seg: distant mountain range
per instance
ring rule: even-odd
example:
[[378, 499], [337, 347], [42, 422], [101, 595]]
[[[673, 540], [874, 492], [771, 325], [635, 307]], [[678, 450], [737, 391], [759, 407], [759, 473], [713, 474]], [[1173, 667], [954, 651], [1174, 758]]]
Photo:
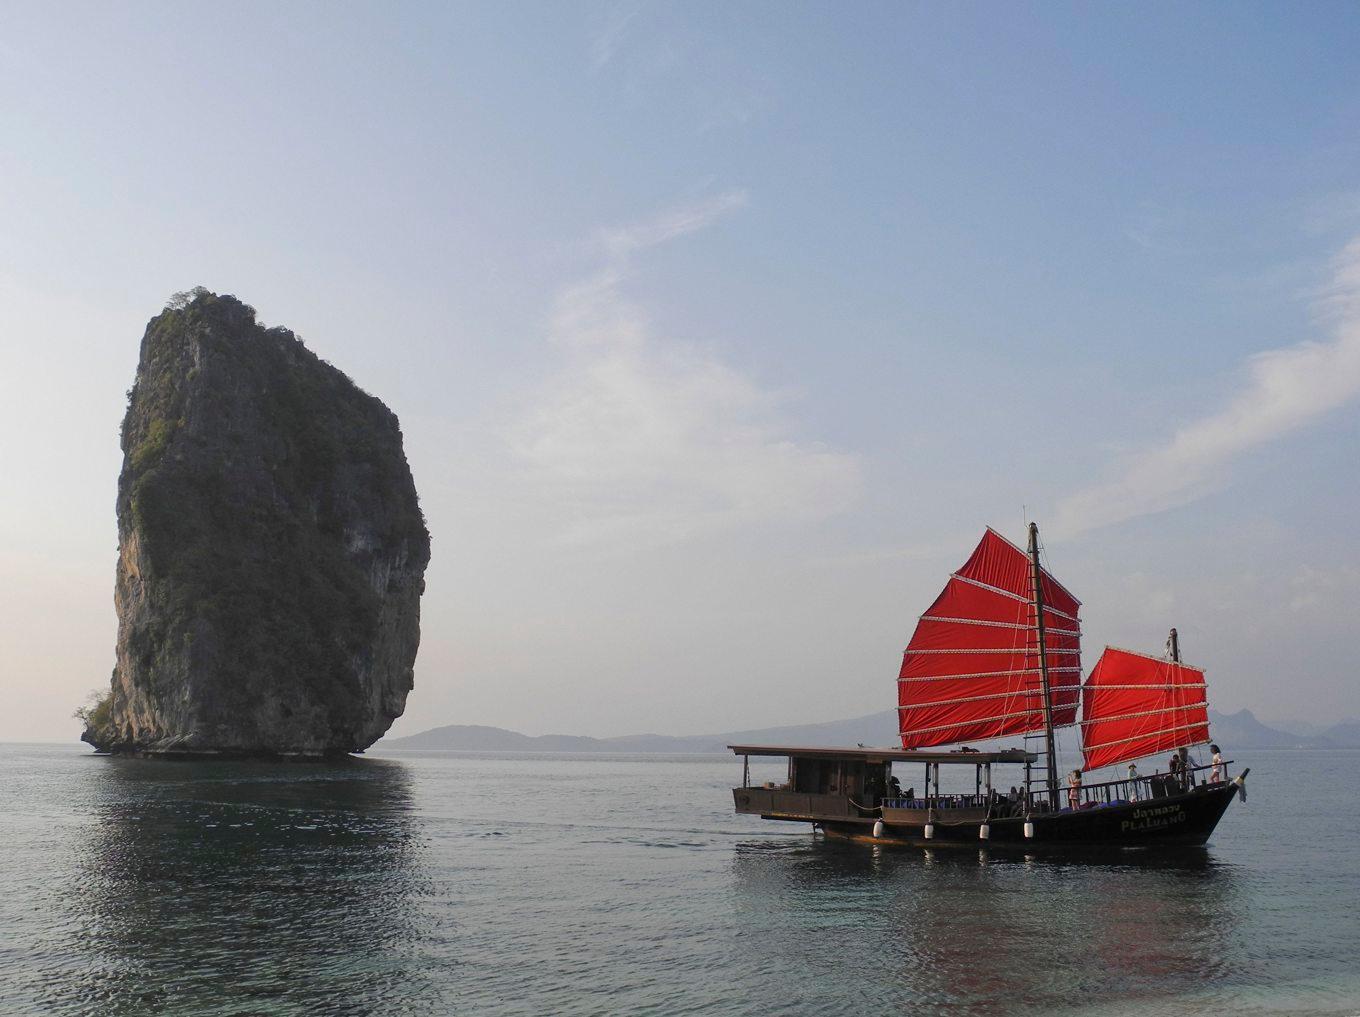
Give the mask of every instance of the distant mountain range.
[[[659, 753], [722, 753], [733, 743], [817, 746], [890, 746], [898, 743], [896, 711], [888, 710], [848, 720], [690, 736], [643, 734], [606, 738], [566, 735], [530, 736], [501, 728], [472, 725], [450, 725], [399, 738], [388, 738], [379, 743], [379, 749], [485, 751]], [[1209, 710], [1212, 737], [1228, 751], [1256, 748], [1360, 748], [1360, 722], [1346, 721], [1306, 736], [1264, 725], [1247, 709], [1229, 715]]]

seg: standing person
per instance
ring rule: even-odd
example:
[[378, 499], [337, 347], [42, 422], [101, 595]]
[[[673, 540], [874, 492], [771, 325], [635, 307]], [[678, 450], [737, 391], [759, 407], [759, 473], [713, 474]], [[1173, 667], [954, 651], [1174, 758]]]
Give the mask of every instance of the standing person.
[[1081, 774], [1079, 770], [1073, 770], [1069, 775], [1068, 783], [1069, 787], [1068, 796], [1069, 806], [1074, 812], [1080, 807], [1080, 798], [1082, 782]]
[[1216, 783], [1222, 781], [1223, 763], [1220, 747], [1215, 744], [1211, 744], [1212, 760], [1211, 758], [1212, 767], [1209, 778], [1209, 783]]
[[1136, 765], [1133, 761], [1128, 764], [1128, 770], [1129, 790], [1130, 800], [1137, 800], [1137, 780], [1139, 776]]
[[1183, 789], [1183, 776], [1181, 770], [1181, 760], [1178, 754], [1173, 754], [1169, 762], [1169, 771], [1173, 783]]

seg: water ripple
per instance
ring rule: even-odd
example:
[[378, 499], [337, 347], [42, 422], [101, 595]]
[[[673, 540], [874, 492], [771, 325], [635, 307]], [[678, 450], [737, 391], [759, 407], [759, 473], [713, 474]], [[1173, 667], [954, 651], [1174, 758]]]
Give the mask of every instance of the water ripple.
[[1357, 1013], [1359, 937], [1351, 905], [1360, 896], [1359, 825], [1349, 814], [1321, 816], [1285, 788], [1312, 787], [1337, 760], [1300, 753], [1261, 754], [1251, 810], [1231, 809], [1215, 846], [1169, 860], [1134, 853], [1090, 864], [973, 850], [892, 851], [826, 841], [799, 828], [733, 816], [728, 780], [740, 771], [729, 761], [415, 755], [335, 764], [164, 763], [93, 758], [76, 750], [7, 748], [0, 752], [0, 805], [7, 853], [0, 874], [0, 1013], [77, 1015], [660, 1014], [1077, 1014]]

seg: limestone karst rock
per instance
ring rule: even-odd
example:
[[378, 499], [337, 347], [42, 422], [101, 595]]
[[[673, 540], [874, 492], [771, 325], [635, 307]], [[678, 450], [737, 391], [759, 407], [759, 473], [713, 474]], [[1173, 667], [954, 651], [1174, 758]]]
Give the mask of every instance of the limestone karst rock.
[[117, 498], [119, 545], [115, 597], [119, 625], [111, 697], [93, 711], [83, 738], [104, 751], [326, 755], [362, 750], [381, 736], [405, 707], [419, 641], [419, 608], [430, 545], [395, 414], [310, 351], [288, 330], [257, 325], [253, 309], [234, 298], [200, 290], [149, 321], [122, 431], [123, 464]]

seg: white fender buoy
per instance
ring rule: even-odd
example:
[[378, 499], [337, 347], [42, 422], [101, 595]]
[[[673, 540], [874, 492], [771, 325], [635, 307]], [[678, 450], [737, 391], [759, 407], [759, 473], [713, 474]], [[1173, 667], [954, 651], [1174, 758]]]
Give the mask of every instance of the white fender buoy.
[[1035, 828], [1032, 821], [1027, 820], [1024, 825], [1024, 836], [1029, 839], [1034, 838], [1035, 832]]
[[925, 839], [934, 839], [935, 828], [933, 823], [927, 823], [924, 828], [924, 835]]
[[883, 821], [880, 819], [875, 822], [872, 831], [873, 838], [881, 838], [884, 834], [885, 827]]
[[979, 839], [984, 841], [989, 840], [990, 834], [990, 828], [988, 823], [982, 823], [979, 828]]

